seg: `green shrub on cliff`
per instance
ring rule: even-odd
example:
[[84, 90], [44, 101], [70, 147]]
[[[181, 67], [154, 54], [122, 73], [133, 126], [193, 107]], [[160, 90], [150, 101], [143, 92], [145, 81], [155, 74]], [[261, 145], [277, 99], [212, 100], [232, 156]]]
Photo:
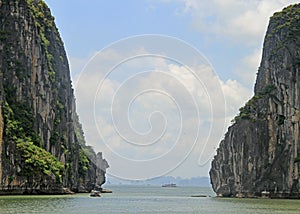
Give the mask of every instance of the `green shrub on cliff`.
[[[245, 120], [250, 120], [251, 122], [255, 122], [257, 118], [257, 108], [258, 102], [259, 100], [271, 97], [275, 98], [272, 95], [273, 92], [276, 88], [276, 86], [271, 84], [272, 85], [267, 85], [256, 95], [251, 98], [244, 106], [239, 109], [239, 113], [232, 121], [232, 123], [242, 120], [247, 119]], [[282, 123], [282, 119], [285, 120], [282, 118], [280, 118], [280, 126]]]
[[79, 151], [79, 168], [78, 170], [80, 175], [84, 177], [85, 176], [87, 172], [89, 167], [89, 163], [90, 163], [85, 153], [81, 148]]
[[10, 105], [6, 101], [3, 107], [5, 128], [4, 134], [7, 139], [8, 140], [16, 144], [16, 149], [20, 152], [21, 158], [21, 164], [25, 165], [21, 172], [22, 174], [28, 177], [42, 177], [45, 175], [51, 176], [55, 176], [57, 182], [61, 182], [64, 165], [55, 158], [52, 154], [48, 152], [44, 149], [40, 147], [41, 140], [37, 133], [33, 129], [33, 116], [28, 109], [25, 104], [15, 103]]
[[29, 108], [25, 103], [13, 102], [15, 103], [10, 104], [7, 102], [5, 102], [3, 108], [4, 113], [5, 131], [5, 136], [8, 140], [12, 140], [15, 141], [18, 139], [30, 138], [33, 143], [38, 146], [40, 146], [41, 142], [41, 140], [39, 136], [34, 130], [33, 125], [34, 121], [34, 117]]
[[39, 30], [41, 42], [43, 48], [46, 54], [47, 62], [49, 70], [49, 77], [51, 82], [54, 83], [55, 81], [55, 73], [53, 67], [53, 56], [49, 48], [50, 47], [50, 43], [49, 32], [55, 30], [53, 31], [57, 31], [57, 30], [54, 23], [54, 18], [51, 14], [49, 9], [45, 2], [41, 0], [37, 1], [31, 0], [27, 0], [27, 3], [30, 9], [30, 11], [33, 17], [34, 17], [34, 21], [36, 26]]
[[27, 176], [43, 176], [41, 175], [55, 176], [57, 182], [62, 182], [62, 173], [64, 169], [64, 165], [55, 158], [52, 154], [48, 152], [44, 149], [37, 146], [32, 142], [29, 141], [29, 139], [21, 140], [23, 139], [18, 139], [17, 144], [17, 149], [20, 151], [22, 159], [24, 164], [23, 173]]
[[300, 156], [299, 156], [294, 159], [294, 163], [299, 163], [300, 161]]

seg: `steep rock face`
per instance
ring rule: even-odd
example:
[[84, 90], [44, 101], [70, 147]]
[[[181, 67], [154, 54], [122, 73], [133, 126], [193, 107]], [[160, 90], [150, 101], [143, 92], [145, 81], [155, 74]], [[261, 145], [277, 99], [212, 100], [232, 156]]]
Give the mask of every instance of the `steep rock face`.
[[240, 114], [235, 117], [235, 122], [228, 130], [223, 141], [220, 143], [217, 153], [212, 162], [210, 173], [211, 181], [214, 191], [221, 196], [251, 197], [256, 196], [260, 196], [263, 190], [269, 192], [271, 197], [300, 198], [299, 173], [299, 164], [297, 160], [300, 155], [299, 116], [300, 102], [300, 4], [295, 4], [285, 8], [282, 12], [276, 13], [271, 17], [264, 43], [262, 62], [259, 69], [255, 86], [255, 94], [253, 98], [247, 102], [245, 106], [240, 109]]
[[47, 5], [41, 0], [0, 0], [0, 128], [0, 152], [1, 156], [0, 167], [0, 190], [4, 193], [64, 193], [63, 187], [69, 188], [74, 191], [87, 191], [105, 182], [105, 171], [108, 166], [102, 155], [96, 155], [92, 148], [85, 145], [82, 129], [76, 114], [75, 103], [71, 82], [68, 62], [64, 48], [53, 18]]

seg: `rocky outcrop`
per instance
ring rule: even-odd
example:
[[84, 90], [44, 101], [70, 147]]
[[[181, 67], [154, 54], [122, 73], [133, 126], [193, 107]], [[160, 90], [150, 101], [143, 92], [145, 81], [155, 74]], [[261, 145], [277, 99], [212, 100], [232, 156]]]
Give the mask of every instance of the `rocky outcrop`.
[[0, 167], [0, 193], [63, 193], [67, 187], [73, 191], [88, 191], [105, 182], [105, 171], [108, 166], [106, 161], [102, 158], [101, 153], [97, 156], [91, 147], [86, 146], [79, 120], [76, 114], [75, 101], [71, 81], [68, 62], [62, 41], [54, 22], [54, 18], [46, 4], [41, 0], [0, 0], [0, 128], [0, 152], [1, 156]]
[[300, 88], [300, 3], [286, 8], [281, 12], [276, 13], [271, 17], [264, 43], [263, 54], [261, 64], [259, 69], [255, 86], [255, 96], [247, 102], [245, 106], [240, 109], [239, 115], [235, 117], [234, 123], [228, 130], [223, 141], [220, 143], [217, 153], [212, 162], [210, 173], [211, 181], [214, 190], [219, 196], [250, 197], [260, 196], [263, 191], [269, 192], [270, 197], [291, 198], [300, 198], [299, 173], [300, 140], [299, 132]]

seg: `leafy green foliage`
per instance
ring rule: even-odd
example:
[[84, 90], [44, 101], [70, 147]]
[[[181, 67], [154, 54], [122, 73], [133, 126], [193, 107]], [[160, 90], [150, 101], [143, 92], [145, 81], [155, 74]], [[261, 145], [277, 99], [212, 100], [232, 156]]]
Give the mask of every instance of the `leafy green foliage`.
[[79, 175], [84, 176], [85, 176], [85, 175], [87, 172], [89, 167], [89, 163], [90, 163], [86, 155], [85, 156], [85, 152], [81, 149], [79, 151]]
[[5, 124], [5, 136], [10, 140], [16, 141], [18, 139], [30, 138], [32, 142], [36, 145], [40, 146], [41, 142], [39, 135], [35, 132], [33, 127], [34, 123], [34, 117], [29, 108], [29, 106], [24, 103], [20, 103], [16, 102], [13, 104], [9, 105], [8, 102], [5, 102], [3, 107]]
[[95, 152], [91, 146], [86, 146], [85, 144], [84, 133], [82, 127], [82, 125], [80, 124], [78, 115], [76, 115], [75, 122], [75, 127], [74, 125], [75, 130], [76, 138], [81, 148], [79, 151], [79, 175], [84, 178], [90, 166], [90, 162], [92, 161], [96, 161], [96, 156]]
[[288, 45], [292, 42], [297, 42], [299, 34], [300, 34], [300, 10], [299, 5], [295, 4], [289, 6], [285, 8], [280, 12], [275, 13], [271, 18], [272, 27], [272, 31], [268, 33], [267, 37], [272, 38], [276, 40], [276, 45], [272, 51], [272, 56], [277, 56], [278, 52], [284, 48], [289, 49]]
[[232, 122], [235, 122], [246, 119], [251, 121], [253, 122], [257, 121], [256, 120], [257, 104], [259, 100], [265, 98], [265, 97], [269, 97], [273, 94], [271, 93], [277, 88], [273, 85], [267, 85], [262, 91], [258, 93], [258, 95], [253, 96], [245, 105], [245, 106], [240, 108], [239, 111], [239, 115], [236, 116]]
[[277, 120], [278, 124], [279, 125], [283, 125], [284, 123], [285, 118], [286, 119], [284, 115], [279, 115]]
[[50, 143], [51, 145], [55, 145], [59, 140], [59, 135], [58, 131], [53, 131], [53, 132], [50, 138]]
[[299, 19], [300, 7], [299, 9], [298, 4], [294, 4], [284, 8], [281, 12], [277, 12], [270, 18], [273, 19], [284, 19], [288, 24], [288, 22], [293, 20], [296, 19], [294, 18]]
[[22, 133], [23, 129], [22, 130], [21, 123], [18, 121], [12, 120], [11, 117], [13, 117], [13, 112], [11, 108], [9, 106], [7, 102], [6, 102], [3, 107], [4, 118], [5, 122], [5, 128], [4, 132], [5, 136], [7, 136], [12, 140], [17, 140], [17, 135], [18, 137], [19, 133]]
[[6, 31], [0, 30], [0, 41], [2, 42], [6, 41], [6, 40], [10, 35], [11, 33], [8, 31]]
[[5, 126], [4, 134], [7, 140], [12, 142], [16, 142], [17, 149], [20, 153], [22, 158], [21, 163], [25, 164], [23, 169], [22, 167], [22, 172], [24, 175], [29, 177], [36, 176], [48, 175], [49, 176], [54, 175], [57, 182], [61, 182], [62, 177], [62, 173], [64, 168], [63, 164], [56, 159], [52, 154], [48, 152], [44, 149], [40, 147], [41, 143], [41, 139], [40, 138], [33, 129], [34, 118], [33, 115], [28, 107], [25, 103], [17, 103], [9, 105], [6, 101], [3, 107], [4, 122]]
[[15, 178], [13, 177], [15, 176], [10, 176], [9, 175], [8, 180], [9, 185], [12, 183]]
[[23, 174], [24, 172], [27, 176], [38, 175], [38, 176], [42, 174], [47, 175], [54, 175], [56, 179], [57, 182], [62, 182], [62, 175], [61, 175], [64, 169], [64, 165], [55, 158], [52, 154], [48, 152], [44, 149], [37, 146], [32, 142], [28, 139], [22, 140], [24, 139], [18, 139], [17, 142], [17, 149], [21, 152], [21, 156], [25, 164], [25, 168], [23, 170]]
[[276, 88], [274, 85], [267, 85], [262, 91], [258, 93], [259, 98], [263, 98], [263, 97], [272, 93]]
[[299, 27], [299, 22], [298, 22], [300, 18], [300, 9], [297, 4], [293, 4], [295, 5], [291, 5], [285, 8], [280, 12], [275, 13], [271, 18], [271, 21], [276, 24], [276, 27], [274, 28], [272, 33], [277, 33], [280, 31], [289, 29], [289, 30], [291, 34], [295, 33], [299, 33], [300, 28]]
[[294, 163], [299, 163], [300, 161], [300, 157], [299, 156], [294, 159]]
[[53, 64], [54, 58], [50, 50], [50, 43], [49, 32], [53, 31], [54, 29], [57, 34], [58, 34], [57, 30], [54, 23], [54, 18], [51, 14], [49, 9], [44, 1], [41, 0], [37, 1], [31, 0], [27, 0], [27, 3], [30, 9], [31, 13], [31, 14], [34, 18], [35, 24], [39, 29], [42, 46], [46, 54], [47, 62], [49, 70], [49, 77], [51, 82], [54, 83], [55, 81], [55, 73], [53, 68]]

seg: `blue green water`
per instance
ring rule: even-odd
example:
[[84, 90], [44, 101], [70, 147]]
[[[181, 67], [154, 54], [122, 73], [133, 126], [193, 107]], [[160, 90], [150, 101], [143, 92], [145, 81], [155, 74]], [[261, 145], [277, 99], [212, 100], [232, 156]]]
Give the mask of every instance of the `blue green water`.
[[89, 197], [89, 194], [82, 194], [58, 196], [0, 196], [0, 214], [13, 213], [61, 213], [68, 214], [85, 213], [89, 214], [98, 213], [102, 213], [106, 214], [113, 213], [135, 213], [137, 214], [146, 213], [150, 214], [155, 213], [195, 213], [253, 213], [300, 213], [300, 200], [294, 200], [257, 199], [228, 199], [211, 197], [203, 198], [195, 198], [189, 196], [202, 194], [213, 195], [211, 188], [189, 187], [166, 188], [158, 187], [126, 186], [110, 186], [109, 189], [113, 190], [113, 194], [105, 194], [100, 198], [95, 198]]

